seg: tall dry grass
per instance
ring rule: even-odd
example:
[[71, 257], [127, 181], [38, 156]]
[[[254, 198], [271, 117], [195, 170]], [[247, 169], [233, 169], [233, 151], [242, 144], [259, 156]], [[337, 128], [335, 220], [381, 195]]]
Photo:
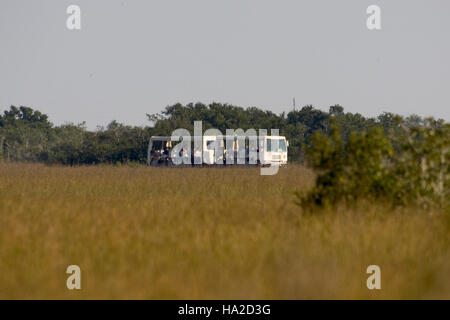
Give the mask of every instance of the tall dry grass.
[[[361, 205], [356, 209], [344, 209], [312, 215], [303, 213], [293, 202], [292, 189], [305, 190], [311, 186], [314, 178], [311, 172], [299, 166], [284, 167], [277, 176], [261, 177], [257, 168], [186, 168], [164, 169], [140, 167], [49, 167], [41, 165], [0, 164], [0, 298], [17, 299], [109, 298], [118, 299], [217, 299], [283, 299], [336, 298], [341, 299], [450, 298], [450, 250], [449, 243], [450, 219], [444, 214], [413, 209], [390, 210], [378, 203]], [[73, 264], [80, 265], [82, 272], [82, 291], [69, 291], [66, 287], [66, 267]], [[366, 267], [373, 264], [380, 265], [382, 274], [382, 291], [369, 291], [366, 286]]]

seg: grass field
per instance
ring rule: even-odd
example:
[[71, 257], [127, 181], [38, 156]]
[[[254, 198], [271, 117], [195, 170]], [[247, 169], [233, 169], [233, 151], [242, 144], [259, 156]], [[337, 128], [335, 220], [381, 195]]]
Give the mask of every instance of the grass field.
[[[328, 299], [450, 298], [450, 219], [447, 215], [410, 208], [393, 210], [385, 208], [382, 203], [364, 203], [353, 209], [340, 209], [313, 215], [304, 213], [295, 205], [291, 190], [305, 190], [313, 184], [314, 176], [309, 170], [299, 166], [282, 167], [278, 175], [261, 177], [257, 168], [186, 168], [164, 169], [122, 166], [78, 167], [74, 168], [19, 164], [0, 164], [0, 298], [17, 299], [73, 299], [77, 298], [118, 299]], [[66, 267], [73, 264], [80, 265], [82, 274], [82, 291], [69, 291], [66, 287]], [[366, 267], [373, 264], [381, 266], [382, 290], [369, 291], [366, 286]]]

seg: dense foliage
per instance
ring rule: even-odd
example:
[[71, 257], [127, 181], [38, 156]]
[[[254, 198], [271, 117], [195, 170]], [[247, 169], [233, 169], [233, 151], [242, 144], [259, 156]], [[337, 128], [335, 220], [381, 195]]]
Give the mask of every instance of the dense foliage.
[[56, 126], [49, 122], [47, 116], [27, 107], [16, 107], [12, 106], [9, 111], [5, 111], [0, 117], [0, 158], [15, 161], [54, 163], [69, 165], [127, 162], [135, 161], [140, 162], [146, 161], [147, 148], [150, 135], [149, 128], [132, 127], [120, 124], [115, 121], [111, 122], [106, 129], [100, 128], [95, 131], [88, 131], [84, 124], [68, 124]]
[[153, 135], [170, 135], [174, 129], [185, 128], [192, 131], [194, 121], [199, 120], [203, 121], [203, 129], [216, 128], [225, 133], [225, 129], [280, 129], [281, 134], [286, 136], [290, 143], [289, 156], [291, 161], [303, 161], [305, 147], [311, 145], [313, 135], [318, 132], [328, 136], [332, 133], [330, 118], [340, 127], [340, 133], [344, 143], [350, 140], [353, 132], [364, 132], [373, 128], [382, 128], [396, 151], [400, 151], [402, 139], [406, 132], [401, 127], [423, 126], [424, 120], [417, 116], [404, 119], [395, 114], [385, 113], [376, 118], [367, 118], [359, 114], [344, 112], [344, 108], [338, 105], [330, 107], [328, 112], [317, 109], [312, 106], [306, 106], [299, 110], [278, 114], [253, 107], [245, 109], [237, 106], [215, 103], [208, 105], [197, 103], [185, 105], [177, 104], [166, 107], [160, 114], [148, 114], [149, 125], [145, 127], [128, 126], [115, 121], [111, 122], [106, 128], [99, 128], [94, 131], [87, 130], [84, 124], [68, 124], [56, 126], [49, 122], [47, 115], [27, 107], [19, 107], [12, 106], [0, 116], [0, 158], [15, 161], [54, 163], [69, 165], [108, 163], [121, 163], [134, 162], [145, 163], [149, 138]]

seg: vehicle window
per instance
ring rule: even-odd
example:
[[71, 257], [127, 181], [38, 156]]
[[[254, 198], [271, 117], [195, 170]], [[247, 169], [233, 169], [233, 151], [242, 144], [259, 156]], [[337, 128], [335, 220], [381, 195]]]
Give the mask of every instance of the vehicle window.
[[[266, 142], [266, 151], [269, 152], [286, 152], [286, 143], [285, 139], [267, 139]], [[275, 150], [277, 140], [278, 142], [278, 150]]]
[[215, 150], [215, 141], [207, 141], [207, 150]]

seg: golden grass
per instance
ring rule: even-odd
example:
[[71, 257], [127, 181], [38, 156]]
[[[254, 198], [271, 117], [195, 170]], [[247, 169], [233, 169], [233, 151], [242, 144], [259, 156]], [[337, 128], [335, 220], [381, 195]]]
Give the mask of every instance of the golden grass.
[[[310, 171], [299, 166], [283, 167], [277, 176], [261, 177], [257, 168], [177, 168], [117, 167], [107, 166], [74, 168], [19, 164], [0, 164], [0, 298], [17, 299], [107, 299], [311, 299], [450, 298], [450, 274], [449, 219], [446, 215], [411, 209], [394, 210], [386, 209], [380, 204], [366, 204], [351, 210], [341, 209], [314, 215], [305, 214], [293, 202], [292, 189], [305, 190], [312, 185], [314, 177]], [[73, 264], [80, 265], [82, 272], [82, 291], [69, 291], [66, 287], [66, 267]], [[366, 286], [366, 267], [372, 264], [380, 265], [382, 274], [382, 291], [369, 291]]]

